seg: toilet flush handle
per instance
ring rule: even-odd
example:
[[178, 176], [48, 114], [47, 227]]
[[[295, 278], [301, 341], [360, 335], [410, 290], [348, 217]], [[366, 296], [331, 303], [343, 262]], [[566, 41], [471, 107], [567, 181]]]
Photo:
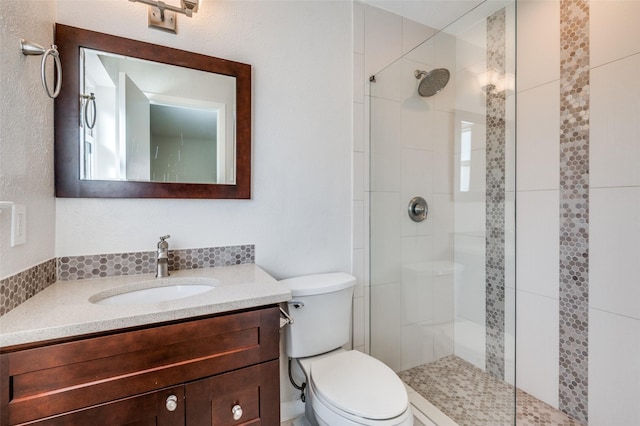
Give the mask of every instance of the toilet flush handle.
[[304, 302], [292, 300], [293, 301], [286, 302], [290, 305], [291, 305], [295, 306], [293, 307], [297, 309], [304, 307]]

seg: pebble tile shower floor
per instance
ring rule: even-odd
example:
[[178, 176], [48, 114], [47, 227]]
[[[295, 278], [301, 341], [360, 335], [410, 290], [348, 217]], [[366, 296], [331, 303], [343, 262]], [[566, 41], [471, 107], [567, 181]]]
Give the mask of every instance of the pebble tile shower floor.
[[[499, 380], [453, 354], [433, 362], [398, 373], [402, 380], [453, 420], [460, 426], [502, 426], [513, 425], [513, 406], [514, 388], [506, 382]], [[516, 426], [526, 425], [582, 426], [584, 425], [547, 404], [517, 388], [516, 393]]]

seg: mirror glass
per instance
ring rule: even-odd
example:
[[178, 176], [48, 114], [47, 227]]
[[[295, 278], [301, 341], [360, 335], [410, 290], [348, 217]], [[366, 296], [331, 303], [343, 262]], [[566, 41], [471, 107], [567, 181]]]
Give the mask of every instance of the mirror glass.
[[81, 154], [80, 175], [83, 180], [104, 180], [235, 184], [235, 125], [236, 81], [235, 77], [149, 61], [85, 48], [80, 48], [80, 89], [82, 104], [81, 129], [79, 133]]
[[55, 40], [64, 72], [60, 93], [55, 100], [55, 188], [57, 197], [88, 198], [166, 198], [251, 199], [252, 134], [252, 65], [234, 61], [64, 25], [57, 23]]

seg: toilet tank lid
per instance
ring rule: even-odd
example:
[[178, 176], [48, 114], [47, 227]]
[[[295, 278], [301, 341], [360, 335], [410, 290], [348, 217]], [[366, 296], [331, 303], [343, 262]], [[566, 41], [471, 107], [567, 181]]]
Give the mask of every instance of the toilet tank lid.
[[349, 288], [355, 286], [356, 282], [356, 278], [350, 274], [340, 272], [336, 273], [330, 273], [309, 275], [290, 278], [279, 282], [287, 287], [291, 290], [292, 297], [306, 296], [329, 293]]

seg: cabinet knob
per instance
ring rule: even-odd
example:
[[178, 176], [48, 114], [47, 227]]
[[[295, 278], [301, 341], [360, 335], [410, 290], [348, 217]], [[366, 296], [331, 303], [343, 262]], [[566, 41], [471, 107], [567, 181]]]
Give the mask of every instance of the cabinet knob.
[[177, 402], [177, 398], [175, 395], [171, 395], [167, 398], [166, 403], [166, 407], [168, 411], [172, 411], [176, 410], [178, 404]]
[[237, 404], [233, 406], [232, 410], [233, 418], [234, 420], [238, 420], [242, 417], [243, 413], [242, 407], [238, 404]]

